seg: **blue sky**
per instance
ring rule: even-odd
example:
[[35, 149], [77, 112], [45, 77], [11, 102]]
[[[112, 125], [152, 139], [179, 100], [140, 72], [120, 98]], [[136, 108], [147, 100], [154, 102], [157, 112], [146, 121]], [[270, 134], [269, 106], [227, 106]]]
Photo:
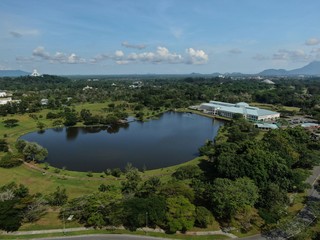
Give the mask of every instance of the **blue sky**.
[[35, 67], [40, 73], [55, 74], [124, 74], [171, 73], [175, 74], [196, 72], [200, 73], [231, 72], [256, 73], [268, 68], [280, 68], [291, 69], [303, 66], [312, 61], [320, 59], [320, 0], [175, 0], [0, 0], [0, 69], [19, 69], [31, 72]]

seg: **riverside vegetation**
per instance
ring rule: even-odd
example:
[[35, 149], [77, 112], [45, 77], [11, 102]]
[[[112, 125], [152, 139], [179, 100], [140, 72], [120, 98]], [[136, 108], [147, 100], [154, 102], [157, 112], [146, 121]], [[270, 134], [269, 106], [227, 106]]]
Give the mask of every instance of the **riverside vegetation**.
[[[209, 141], [199, 149], [201, 157], [188, 163], [162, 170], [140, 171], [129, 163], [124, 171], [117, 169], [108, 169], [103, 173], [74, 173], [64, 170], [54, 169], [46, 164], [40, 164], [49, 175], [42, 175], [23, 166], [15, 166], [21, 164], [21, 160], [36, 162], [44, 160], [47, 152], [39, 145], [16, 140], [21, 134], [36, 129], [42, 131], [47, 127], [93, 125], [116, 125], [128, 116], [134, 116], [142, 120], [151, 118], [164, 111], [186, 107], [211, 100], [235, 102], [243, 101], [269, 105], [272, 109], [280, 111], [284, 116], [295, 114], [307, 114], [320, 121], [320, 79], [297, 80], [277, 79], [274, 86], [251, 80], [239, 80], [212, 78], [146, 79], [138, 87], [130, 88], [134, 79], [100, 79], [97, 83], [46, 75], [42, 78], [23, 77], [14, 79], [4, 78], [0, 79], [1, 86], [21, 101], [0, 106], [2, 121], [0, 132], [3, 138], [0, 142], [1, 158], [1, 176], [8, 176], [0, 180], [0, 228], [6, 231], [15, 231], [31, 223], [38, 223], [54, 210], [62, 221], [65, 216], [73, 215], [73, 225], [77, 224], [99, 228], [109, 225], [117, 226], [122, 225], [131, 230], [146, 226], [163, 228], [169, 233], [180, 231], [184, 232], [193, 228], [216, 229], [220, 226], [238, 229], [242, 233], [254, 233], [273, 226], [285, 218], [292, 218], [298, 209], [290, 210], [295, 201], [290, 201], [290, 196], [304, 192], [307, 187], [305, 180], [308, 176], [312, 167], [319, 164], [320, 148], [319, 142], [311, 138], [311, 134], [300, 127], [282, 129], [261, 133], [250, 123], [238, 116], [223, 127], [214, 143]], [[48, 105], [40, 105], [43, 98], [48, 99]], [[42, 188], [40, 183], [48, 183], [49, 189]], [[90, 85], [92, 89], [82, 90], [86, 85]], [[316, 235], [310, 234], [310, 239]]]

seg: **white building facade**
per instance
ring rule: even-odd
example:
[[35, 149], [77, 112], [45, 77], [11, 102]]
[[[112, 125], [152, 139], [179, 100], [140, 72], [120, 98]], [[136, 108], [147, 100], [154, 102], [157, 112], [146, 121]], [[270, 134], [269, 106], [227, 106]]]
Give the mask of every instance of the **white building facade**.
[[280, 118], [280, 113], [264, 109], [261, 109], [257, 107], [249, 106], [250, 105], [244, 102], [240, 102], [235, 104], [223, 102], [215, 101], [211, 101], [208, 103], [204, 103], [199, 106], [199, 110], [202, 110], [203, 112], [211, 114], [228, 118], [233, 118], [234, 114], [240, 114], [246, 119], [250, 121], [256, 122], [259, 121], [273, 121], [279, 118]]

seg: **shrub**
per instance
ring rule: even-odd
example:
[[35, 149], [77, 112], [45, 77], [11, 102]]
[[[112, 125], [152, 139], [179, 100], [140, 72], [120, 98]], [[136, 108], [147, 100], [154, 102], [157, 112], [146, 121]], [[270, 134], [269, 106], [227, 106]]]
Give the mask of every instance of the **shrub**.
[[111, 175], [115, 177], [120, 177], [122, 173], [121, 169], [120, 168], [116, 168], [112, 170]]
[[112, 173], [111, 169], [106, 169], [104, 172], [106, 176], [108, 176], [112, 174]]
[[194, 165], [186, 165], [188, 166], [183, 166], [178, 168], [178, 169], [171, 175], [177, 179], [181, 180], [193, 178], [198, 177], [201, 173], [201, 171], [199, 167]]
[[0, 151], [4, 152], [8, 152], [9, 148], [8, 149], [8, 144], [5, 139], [0, 139]]
[[0, 167], [5, 168], [12, 168], [18, 166], [22, 164], [22, 162], [17, 156], [13, 155], [10, 153], [9, 153], [5, 155], [1, 158], [0, 163]]

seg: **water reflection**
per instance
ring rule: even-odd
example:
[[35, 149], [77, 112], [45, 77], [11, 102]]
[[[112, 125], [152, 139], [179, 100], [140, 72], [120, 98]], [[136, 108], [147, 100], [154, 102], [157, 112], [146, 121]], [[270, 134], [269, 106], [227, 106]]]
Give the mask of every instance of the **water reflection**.
[[77, 137], [79, 133], [79, 128], [73, 127], [67, 127], [66, 130], [66, 139], [70, 141], [75, 140]]

